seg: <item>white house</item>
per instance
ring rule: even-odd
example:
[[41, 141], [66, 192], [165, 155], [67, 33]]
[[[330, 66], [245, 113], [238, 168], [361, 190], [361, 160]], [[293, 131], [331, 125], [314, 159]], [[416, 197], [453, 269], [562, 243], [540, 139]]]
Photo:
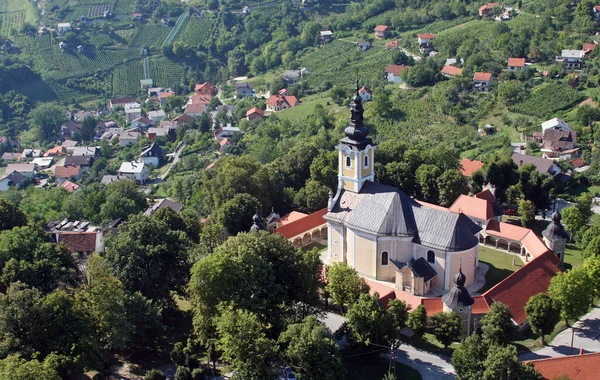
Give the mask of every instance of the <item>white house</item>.
[[403, 81], [401, 77], [401, 72], [410, 66], [398, 65], [388, 65], [385, 71], [385, 76], [388, 82], [391, 83], [402, 83]]
[[514, 72], [521, 71], [522, 73], [525, 69], [525, 58], [508, 58], [508, 62], [507, 67], [508, 70]]
[[150, 120], [155, 123], [160, 123], [166, 116], [166, 114], [164, 110], [159, 110], [157, 111], [149, 111], [147, 115]]
[[583, 64], [584, 60], [584, 50], [562, 50], [561, 56], [562, 62], [567, 69], [580, 69]]
[[149, 167], [142, 161], [130, 161], [126, 162], [123, 162], [120, 167], [118, 173], [119, 176], [126, 176], [131, 178], [135, 180], [140, 184], [145, 184], [148, 178], [149, 174]]
[[142, 112], [141, 108], [127, 108], [125, 110], [127, 121], [130, 122], [141, 117], [142, 113]]
[[63, 35], [71, 30], [71, 24], [69, 23], [58, 23], [57, 26], [57, 30], [56, 32], [58, 36]]
[[32, 163], [27, 163], [25, 164], [8, 164], [5, 172], [8, 173], [17, 172], [24, 176], [28, 178], [33, 178], [35, 174], [36, 165]]
[[141, 132], [137, 131], [123, 131], [119, 136], [119, 145], [122, 146], [129, 146], [134, 144], [138, 142], [141, 137]]
[[368, 88], [365, 86], [361, 88], [358, 93], [361, 98], [363, 102], [371, 101], [372, 99], [372, 91]]
[[473, 81], [474, 87], [476, 90], [484, 92], [488, 92], [492, 84], [492, 82], [493, 78], [491, 73], [481, 72], [477, 72], [474, 74]]
[[5, 191], [9, 190], [10, 186], [14, 186], [20, 188], [22, 183], [27, 178], [19, 172], [13, 171], [6, 174], [0, 178], [0, 191]]
[[150, 145], [143, 148], [142, 152], [138, 158], [147, 165], [153, 165], [154, 167], [158, 167], [160, 163], [161, 158], [164, 156], [164, 152], [161, 147], [157, 144], [154, 143]]
[[131, 127], [134, 128], [147, 128], [152, 125], [154, 124], [152, 120], [147, 117], [141, 117], [136, 119], [131, 122]]
[[371, 42], [369, 41], [361, 41], [357, 43], [357, 47], [359, 51], [365, 51], [371, 48]]
[[554, 118], [544, 122], [541, 124], [542, 128], [542, 133], [549, 129], [552, 129], [564, 131], [571, 131], [573, 130], [570, 124], [558, 118]]

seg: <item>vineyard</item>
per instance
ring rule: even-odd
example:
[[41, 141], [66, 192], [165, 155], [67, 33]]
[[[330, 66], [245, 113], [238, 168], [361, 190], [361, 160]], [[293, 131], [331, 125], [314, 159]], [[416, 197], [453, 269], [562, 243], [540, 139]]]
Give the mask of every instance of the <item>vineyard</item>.
[[16, 11], [12, 11], [0, 13], [0, 35], [7, 36], [11, 35], [11, 30], [18, 30], [25, 21], [26, 14], [26, 10], [18, 10]]
[[156, 86], [169, 87], [174, 87], [180, 83], [182, 79], [183, 75], [183, 71], [182, 67], [164, 58], [150, 60], [150, 78], [152, 78]]
[[107, 11], [113, 12], [114, 10], [114, 2], [110, 3], [93, 3], [90, 5], [89, 12], [87, 17], [90, 19], [101, 17], [104, 17], [104, 12]]
[[143, 67], [141, 62], [137, 60], [119, 66], [114, 70], [112, 78], [112, 88], [113, 96], [129, 96], [138, 94], [140, 91], [140, 80], [144, 79]]
[[213, 24], [212, 20], [205, 17], [204, 19], [200, 19], [194, 18], [188, 20], [186, 24], [182, 28], [175, 41], [181, 41], [191, 46], [198, 46], [202, 44], [207, 40], [210, 35], [212, 31]]
[[137, 28], [137, 30], [134, 34], [129, 42], [128, 46], [132, 48], [140, 48], [144, 46], [148, 46], [152, 48], [160, 48], [165, 40], [169, 35], [172, 29], [168, 27], [163, 27], [159, 25], [153, 24], [144, 24]]
[[173, 42], [174, 39], [177, 35], [182, 26], [188, 18], [190, 13], [184, 12], [185, 13], [181, 14], [177, 21], [175, 25], [163, 43], [162, 47], [163, 46], [167, 45]]
[[583, 99], [583, 95], [577, 91], [565, 85], [553, 83], [546, 83], [534, 89], [526, 100], [515, 105], [510, 108], [511, 111], [541, 118], [549, 117], [557, 111], [565, 109], [571, 106], [577, 102]]

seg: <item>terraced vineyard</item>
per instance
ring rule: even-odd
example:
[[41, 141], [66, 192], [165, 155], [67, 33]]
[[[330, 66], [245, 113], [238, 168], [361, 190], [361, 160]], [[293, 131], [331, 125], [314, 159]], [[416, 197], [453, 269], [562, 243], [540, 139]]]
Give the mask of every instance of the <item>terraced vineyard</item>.
[[0, 0], [0, 35], [4, 37], [11, 36], [14, 29], [18, 31], [25, 21], [35, 26], [37, 22], [37, 10], [32, 0]]
[[112, 88], [113, 96], [129, 96], [138, 94], [140, 91], [140, 80], [144, 77], [142, 61], [138, 60], [136, 61], [132, 61], [118, 67], [114, 70], [112, 80]]
[[183, 75], [183, 68], [175, 63], [170, 61], [165, 58], [161, 58], [157, 59], [150, 59], [150, 78], [153, 79], [155, 85], [158, 86], [169, 87], [173, 87], [180, 83], [182, 79]]
[[11, 35], [11, 30], [18, 30], [22, 25], [25, 21], [26, 15], [26, 10], [18, 10], [16, 11], [11, 11], [0, 13], [0, 35], [5, 36]]
[[534, 89], [526, 100], [511, 107], [511, 111], [537, 117], [550, 117], [554, 112], [568, 108], [577, 102], [583, 99], [583, 95], [579, 92], [565, 85], [553, 83], [548, 83], [540, 86]]
[[189, 13], [187, 12], [183, 12], [185, 13], [181, 14], [177, 21], [175, 25], [163, 43], [162, 46], [172, 43], [177, 34], [188, 18], [189, 17]]
[[142, 24], [136, 31], [129, 42], [128, 46], [132, 48], [140, 48], [144, 46], [148, 46], [152, 48], [160, 48], [167, 37], [170, 33], [172, 28], [162, 26], [153, 24]]
[[95, 18], [104, 17], [104, 12], [107, 11], [114, 12], [114, 7], [115, 5], [114, 0], [113, 2], [101, 3], [94, 3], [90, 4], [89, 9], [88, 16], [86, 16], [90, 19]]
[[204, 19], [193, 18], [189, 18], [185, 25], [181, 29], [176, 39], [174, 40], [184, 42], [191, 46], [197, 46], [206, 41], [212, 32], [213, 22], [210, 18], [205, 17]]

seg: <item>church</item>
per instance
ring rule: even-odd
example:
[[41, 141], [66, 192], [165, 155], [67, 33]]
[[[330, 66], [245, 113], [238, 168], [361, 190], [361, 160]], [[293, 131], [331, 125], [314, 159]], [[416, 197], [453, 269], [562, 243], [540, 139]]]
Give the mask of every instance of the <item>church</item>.
[[414, 200], [399, 189], [376, 182], [374, 172], [374, 145], [363, 122], [363, 108], [360, 96], [356, 95], [351, 101], [351, 123], [345, 130], [345, 136], [337, 147], [339, 159], [338, 168], [338, 188], [336, 194], [330, 196], [327, 211], [323, 218], [327, 222], [328, 240], [327, 256], [330, 262], [345, 262], [365, 278], [387, 282], [396, 289], [422, 297], [435, 289], [439, 294], [448, 291], [454, 286], [453, 276], [462, 268], [466, 281], [463, 286], [469, 286], [473, 281], [478, 263], [480, 227], [463, 213], [453, 213], [441, 208]]

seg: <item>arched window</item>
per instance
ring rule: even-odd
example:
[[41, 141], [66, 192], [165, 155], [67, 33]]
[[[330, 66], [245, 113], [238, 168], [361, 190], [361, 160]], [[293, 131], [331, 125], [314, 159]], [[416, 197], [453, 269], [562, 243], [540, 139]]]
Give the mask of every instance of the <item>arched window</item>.
[[435, 252], [430, 250], [427, 253], [427, 262], [430, 263], [435, 263]]
[[351, 167], [351, 158], [352, 157], [348, 156], [346, 158], [346, 165], [347, 167]]
[[387, 266], [388, 264], [388, 253], [387, 251], [383, 251], [381, 255], [381, 265], [383, 266]]
[[367, 168], [368, 168], [369, 164], [369, 158], [367, 154], [364, 158], [364, 167]]

